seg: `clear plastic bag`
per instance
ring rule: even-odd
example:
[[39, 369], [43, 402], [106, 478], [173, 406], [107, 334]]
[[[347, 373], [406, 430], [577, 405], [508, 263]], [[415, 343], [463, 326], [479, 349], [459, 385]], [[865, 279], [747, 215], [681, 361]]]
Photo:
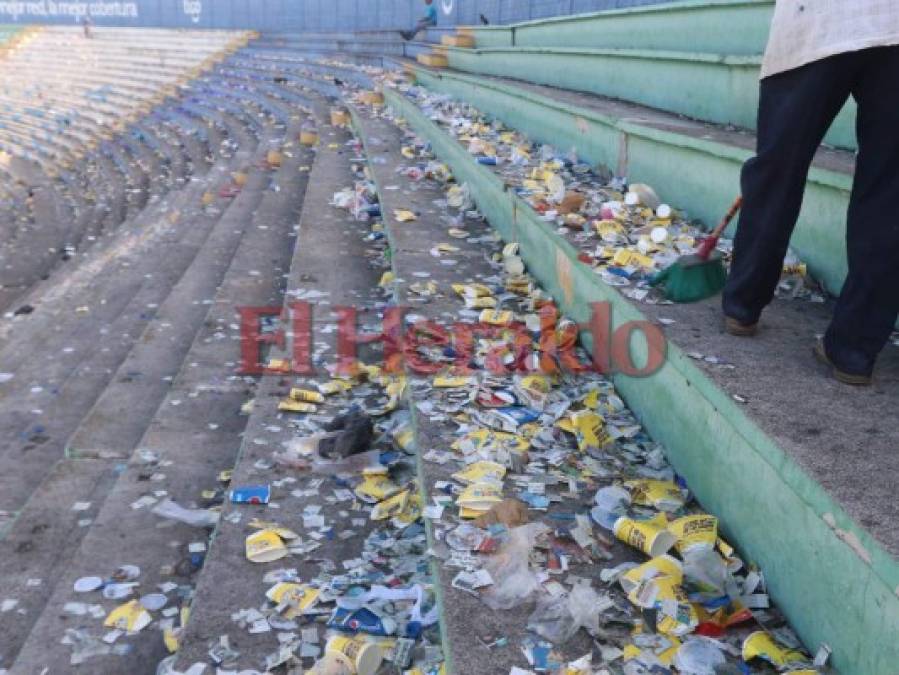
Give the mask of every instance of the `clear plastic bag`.
[[572, 638], [582, 627], [592, 634], [598, 632], [600, 612], [610, 607], [612, 603], [608, 597], [601, 596], [588, 585], [577, 585], [569, 594], [556, 597], [548, 595], [541, 596], [528, 621], [528, 629], [555, 644], [563, 644]]
[[539, 581], [529, 567], [529, 557], [539, 536], [549, 531], [548, 526], [538, 522], [525, 525], [512, 529], [508, 540], [488, 561], [485, 566], [495, 583], [480, 597], [491, 609], [509, 609], [528, 601], [540, 587]]

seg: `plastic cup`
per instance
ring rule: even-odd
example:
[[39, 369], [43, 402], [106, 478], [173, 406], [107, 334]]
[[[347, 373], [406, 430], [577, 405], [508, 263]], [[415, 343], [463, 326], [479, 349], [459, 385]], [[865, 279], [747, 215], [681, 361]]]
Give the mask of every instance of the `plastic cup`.
[[345, 664], [352, 668], [353, 672], [357, 675], [374, 675], [381, 663], [382, 657], [380, 648], [376, 643], [366, 642], [355, 638], [339, 635], [330, 638], [326, 644], [326, 652], [335, 656]]
[[676, 537], [667, 529], [665, 525], [656, 520], [636, 520], [626, 517], [621, 517], [616, 521], [613, 531], [616, 537], [620, 540], [654, 558], [668, 552], [675, 543]]

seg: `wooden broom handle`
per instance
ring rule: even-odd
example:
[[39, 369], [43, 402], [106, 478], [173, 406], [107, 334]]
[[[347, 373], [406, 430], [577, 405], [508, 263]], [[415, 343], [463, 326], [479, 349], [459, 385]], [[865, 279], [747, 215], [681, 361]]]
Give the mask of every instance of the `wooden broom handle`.
[[719, 238], [730, 222], [742, 206], [742, 195], [736, 197], [730, 208], [719, 223], [711, 233], [711, 237], [716, 239]]

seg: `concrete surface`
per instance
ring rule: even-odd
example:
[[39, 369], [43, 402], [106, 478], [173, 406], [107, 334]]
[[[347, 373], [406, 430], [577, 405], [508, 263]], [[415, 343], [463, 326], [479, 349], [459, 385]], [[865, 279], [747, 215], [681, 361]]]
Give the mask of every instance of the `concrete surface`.
[[[359, 116], [364, 130], [374, 176], [382, 188], [382, 210], [389, 217], [397, 209], [410, 209], [418, 215], [416, 221], [404, 223], [390, 221], [391, 237], [395, 248], [392, 259], [398, 280], [397, 299], [414, 313], [445, 325], [457, 319], [461, 304], [449, 288], [452, 283], [475, 281], [497, 274], [497, 269], [487, 263], [485, 254], [501, 250], [501, 242], [485, 243], [477, 238], [492, 235], [493, 230], [486, 221], [465, 220], [463, 228], [471, 233], [470, 240], [451, 240], [462, 250], [451, 257], [457, 264], [443, 266], [430, 252], [432, 247], [447, 240], [445, 210], [435, 203], [445, 198], [445, 190], [433, 181], [411, 181], [396, 171], [412, 164], [399, 152], [411, 139], [390, 122], [361, 112]], [[512, 667], [529, 668], [520, 648], [522, 639], [527, 636], [526, 623], [534, 605], [530, 602], [509, 610], [491, 610], [478, 597], [452, 587], [451, 582], [458, 570], [437, 563], [441, 602], [445, 652], [452, 675], [506, 675]], [[436, 422], [416, 409], [416, 446], [420, 454], [431, 448], [445, 449], [458, 426], [452, 421]], [[611, 561], [595, 560], [588, 564], [572, 561], [571, 574], [596, 580], [595, 587], [602, 588], [599, 576], [601, 569], [626, 561], [639, 561], [640, 555], [623, 544], [615, 543]], [[531, 519], [552, 523], [554, 515], [587, 512], [597, 485], [580, 484], [577, 498], [564, 498], [545, 514], [530, 511]], [[420, 460], [420, 470], [426, 496], [443, 494], [434, 487], [435, 481], [446, 480], [460, 468], [456, 461], [441, 465]], [[576, 637], [558, 648], [565, 659], [573, 660], [593, 651], [593, 640], [581, 630]], [[407, 288], [420, 279], [414, 274], [428, 272], [427, 280], [436, 282], [440, 293], [424, 302]], [[412, 406], [427, 400], [427, 394], [410, 394]], [[612, 627], [609, 632], [621, 640], [625, 638], [626, 631]], [[502, 637], [509, 641], [503, 646], [487, 646]], [[398, 186], [396, 190], [383, 189], [387, 185]], [[445, 515], [443, 521], [455, 522], [453, 518]]]
[[[328, 503], [330, 492], [343, 485], [332, 476], [320, 476], [278, 467], [268, 469], [257, 463], [269, 461], [282, 442], [296, 436], [294, 416], [276, 412], [278, 400], [285, 396], [289, 387], [328, 378], [322, 367], [334, 360], [334, 334], [326, 332], [326, 326], [334, 324], [328, 308], [346, 304], [359, 308], [361, 323], [376, 304], [384, 304], [377, 282], [382, 270], [365, 262], [368, 246], [363, 239], [370, 227], [329, 204], [335, 191], [354, 184], [350, 161], [355, 154], [346, 145], [349, 133], [329, 126], [321, 126], [321, 140], [309, 178], [288, 285], [288, 299], [293, 292], [313, 289], [326, 294], [312, 303], [317, 345], [330, 345], [315, 364], [319, 374], [313, 378], [269, 375], [262, 377], [231, 482], [235, 486], [288, 481], [273, 488], [273, 499], [281, 508], [226, 504], [213, 540], [210, 553], [199, 580], [190, 620], [178, 658], [178, 669], [185, 669], [195, 662], [208, 662], [207, 649], [223, 635], [227, 635], [231, 646], [241, 653], [238, 663], [242, 668], [258, 668], [278, 644], [273, 633], [250, 635], [232, 621], [231, 614], [241, 609], [261, 606], [267, 587], [261, 579], [270, 570], [294, 566], [303, 580], [318, 576], [322, 560], [333, 561], [339, 570], [341, 561], [359, 557], [361, 540], [375, 527], [364, 513], [355, 512], [349, 503]], [[352, 530], [356, 535], [345, 539], [322, 540], [323, 546], [304, 558], [290, 557], [268, 564], [254, 564], [245, 559], [245, 540], [251, 530], [246, 524], [255, 517], [274, 521], [305, 536], [303, 509], [307, 504], [320, 504], [327, 522], [335, 525], [335, 531]], [[319, 414], [326, 419], [348, 404], [348, 397], [337, 397], [321, 407]], [[291, 491], [303, 489], [317, 480], [323, 481], [312, 496], [292, 496]], [[366, 518], [365, 528], [355, 527], [348, 521], [361, 516]], [[229, 516], [240, 516], [239, 522], [231, 522]]]
[[[141, 593], [155, 590], [156, 584], [173, 579], [187, 596], [196, 569], [185, 562], [188, 543], [207, 542], [204, 531], [183, 525], [165, 526], [148, 508], [132, 509], [133, 501], [161, 489], [183, 506], [199, 502], [202, 487], [215, 488], [217, 473], [232, 466], [245, 420], [237, 412], [252, 390], [252, 381], [234, 374], [239, 341], [218, 339], [211, 345], [208, 337], [201, 329], [178, 374], [138, 447], [155, 453], [159, 460], [147, 463], [138, 452], [115, 485], [17, 657], [14, 672], [37, 673], [46, 666], [57, 672], [68, 668], [71, 648], [57, 643], [65, 628], [79, 625], [95, 635], [103, 633], [97, 619], [60, 616], [60, 607], [73, 598], [72, 585], [78, 577], [108, 569], [127, 559], [142, 568]], [[231, 336], [237, 337], [238, 329], [233, 323], [237, 305], [265, 305], [279, 300], [292, 248], [284, 245], [301, 203], [306, 176], [297, 170], [303, 155], [299, 152], [275, 173], [280, 192], [267, 190], [268, 181], [246, 189], [265, 190], [259, 208], [242, 225], [244, 235], [206, 318], [205, 326], [223, 325]], [[97, 657], [85, 663], [82, 672], [112, 671], [120, 668], [153, 674], [165, 651], [158, 628], [152, 626], [127, 641], [132, 649], [125, 657], [114, 655]], [[110, 609], [118, 603], [99, 600]]]

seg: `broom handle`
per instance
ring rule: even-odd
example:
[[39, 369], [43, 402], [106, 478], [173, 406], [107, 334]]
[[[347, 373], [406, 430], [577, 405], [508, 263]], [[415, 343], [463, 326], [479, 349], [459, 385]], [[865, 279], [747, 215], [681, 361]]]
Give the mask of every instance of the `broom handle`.
[[716, 227], [712, 231], [710, 235], [703, 240], [696, 254], [701, 260], [707, 260], [716, 246], [721, 235], [735, 215], [740, 209], [742, 205], [742, 196], [737, 196], [728, 211]]
[[740, 209], [742, 205], [742, 195], [736, 197], [730, 208], [719, 223], [714, 229], [711, 234], [711, 237], [718, 239], [736, 214]]

